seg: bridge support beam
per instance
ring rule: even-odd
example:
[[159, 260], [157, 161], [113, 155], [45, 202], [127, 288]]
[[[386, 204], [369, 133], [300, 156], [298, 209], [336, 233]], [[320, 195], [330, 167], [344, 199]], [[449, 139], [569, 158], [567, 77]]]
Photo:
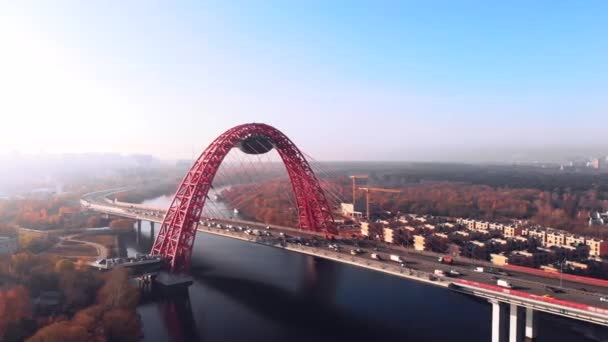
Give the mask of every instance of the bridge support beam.
[[525, 333], [526, 341], [535, 341], [538, 335], [538, 325], [536, 316], [534, 310], [531, 308], [526, 308], [526, 312]]
[[518, 329], [518, 306], [515, 304], [510, 304], [510, 313], [509, 318], [510, 316], [509, 325], [509, 342], [521, 342], [523, 334], [522, 334], [520, 329]]
[[151, 237], [153, 241], [155, 237], [155, 222], [151, 221], [150, 222], [151, 232]]
[[492, 306], [492, 326], [491, 337], [492, 335], [491, 341], [494, 342], [501, 342], [500, 339], [501, 336], [500, 331], [501, 322], [500, 311], [501, 311], [500, 302], [493, 300], [489, 301]]
[[141, 220], [137, 220], [137, 225], [136, 240], [136, 244], [138, 245], [140, 244], [141, 234], [141, 226], [142, 222]]

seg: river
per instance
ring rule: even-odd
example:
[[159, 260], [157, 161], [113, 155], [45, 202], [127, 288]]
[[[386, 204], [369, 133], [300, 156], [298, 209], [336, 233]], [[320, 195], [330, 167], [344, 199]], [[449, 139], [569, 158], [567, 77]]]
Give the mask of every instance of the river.
[[[490, 337], [491, 311], [487, 302], [447, 290], [376, 272], [295, 253], [276, 248], [200, 233], [196, 237], [192, 259], [194, 284], [189, 288], [187, 297], [159, 298], [143, 301], [137, 309], [142, 319], [145, 341], [157, 342], [164, 341], [282, 341], [488, 341]], [[608, 330], [596, 325], [581, 323], [546, 314], [539, 314], [539, 341], [565, 342], [578, 341], [608, 341]], [[137, 240], [135, 232], [123, 240], [128, 253], [149, 252], [153, 240], [148, 222], [143, 222], [142, 236]], [[163, 197], [143, 202], [148, 205], [167, 206], [172, 198]]]

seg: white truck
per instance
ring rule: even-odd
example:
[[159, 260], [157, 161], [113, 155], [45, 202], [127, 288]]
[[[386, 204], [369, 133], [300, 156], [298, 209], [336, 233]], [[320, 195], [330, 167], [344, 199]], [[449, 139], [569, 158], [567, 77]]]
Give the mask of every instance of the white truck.
[[381, 260], [383, 259], [376, 253], [372, 253], [371, 256], [372, 259]]
[[484, 273], [482, 272], [484, 272], [484, 268], [482, 267], [476, 267], [474, 270], [474, 272]]
[[396, 255], [390, 255], [390, 260], [393, 261], [401, 263], [403, 263], [403, 261], [400, 256]]
[[435, 270], [434, 271], [434, 275], [443, 277], [445, 276], [445, 272], [442, 270], [437, 269]]
[[502, 287], [511, 289], [513, 287], [511, 283], [503, 279], [498, 279], [497, 281], [497, 285]]

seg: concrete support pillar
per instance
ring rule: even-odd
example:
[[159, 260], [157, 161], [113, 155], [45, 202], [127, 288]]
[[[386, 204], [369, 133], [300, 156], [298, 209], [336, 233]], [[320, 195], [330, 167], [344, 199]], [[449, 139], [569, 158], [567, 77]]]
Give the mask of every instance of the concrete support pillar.
[[136, 240], [136, 244], [138, 245], [140, 244], [141, 232], [141, 226], [142, 222], [141, 220], [137, 220], [137, 225]]
[[520, 329], [518, 329], [518, 306], [515, 304], [510, 304], [510, 311], [509, 318], [510, 316], [509, 325], [509, 342], [521, 342], [523, 334], [522, 334]]
[[491, 334], [492, 336], [491, 341], [494, 342], [500, 342], [500, 336], [501, 338], [500, 329], [501, 324], [500, 315], [500, 302], [493, 300], [488, 301], [491, 303], [492, 307], [492, 330]]
[[537, 338], [538, 334], [538, 328], [537, 319], [534, 310], [531, 308], [526, 308], [526, 317], [525, 332], [525, 336], [527, 341], [533, 341]]
[[151, 237], [154, 241], [155, 235], [155, 222], [151, 221], [150, 220], [151, 233]]

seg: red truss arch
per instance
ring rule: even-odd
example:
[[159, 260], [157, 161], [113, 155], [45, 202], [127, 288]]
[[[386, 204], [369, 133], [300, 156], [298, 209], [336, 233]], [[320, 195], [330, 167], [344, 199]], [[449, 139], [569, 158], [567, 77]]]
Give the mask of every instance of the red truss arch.
[[248, 138], [263, 137], [277, 150], [286, 168], [296, 199], [299, 225], [301, 229], [332, 234], [337, 233], [329, 204], [312, 169], [301, 152], [290, 139], [274, 127], [264, 124], [253, 123], [236, 126], [223, 133], [210, 144], [195, 162], [182, 181], [163, 220], [158, 234], [152, 247], [151, 254], [166, 256], [172, 271], [189, 271], [191, 254], [197, 226], [201, 216], [207, 195], [215, 175], [221, 163], [230, 150], [240, 142]]

